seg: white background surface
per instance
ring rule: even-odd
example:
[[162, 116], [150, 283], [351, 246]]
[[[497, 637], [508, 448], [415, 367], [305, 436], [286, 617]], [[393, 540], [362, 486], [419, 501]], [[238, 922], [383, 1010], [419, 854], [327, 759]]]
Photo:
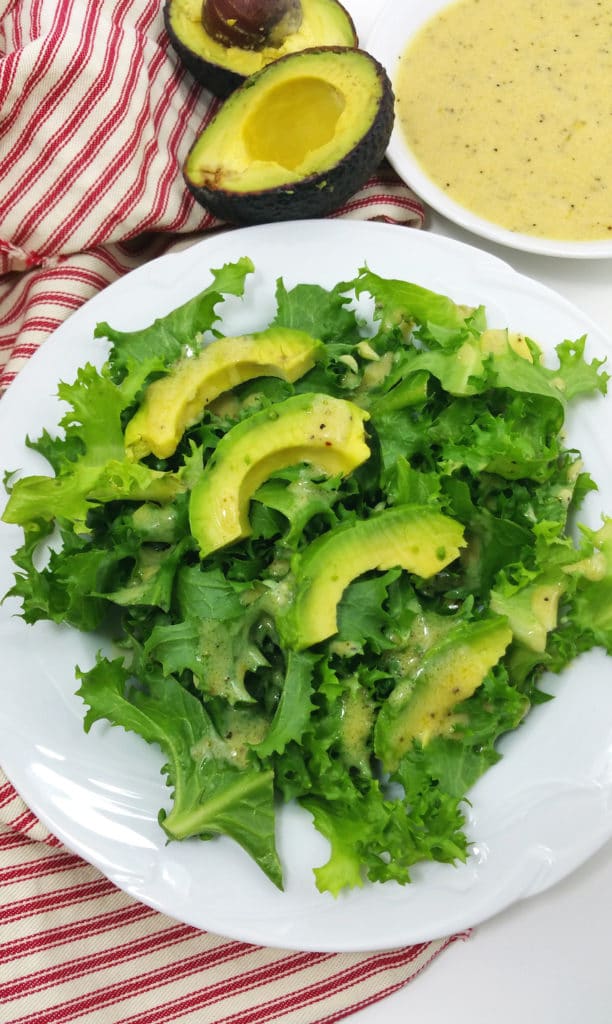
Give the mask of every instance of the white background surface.
[[[437, 1024], [444, 1021], [461, 1024], [612, 1024], [612, 842], [569, 878], [547, 892], [515, 906], [474, 930], [468, 941], [454, 943], [416, 979], [398, 993], [346, 1019], [349, 1024]], [[485, 242], [430, 213], [426, 229], [476, 245], [499, 256], [516, 269], [554, 288], [589, 314], [612, 338], [612, 260], [569, 260], [535, 256]], [[383, 5], [376, 0], [345, 0], [354, 18], [362, 45], [367, 49], [367, 32]]]

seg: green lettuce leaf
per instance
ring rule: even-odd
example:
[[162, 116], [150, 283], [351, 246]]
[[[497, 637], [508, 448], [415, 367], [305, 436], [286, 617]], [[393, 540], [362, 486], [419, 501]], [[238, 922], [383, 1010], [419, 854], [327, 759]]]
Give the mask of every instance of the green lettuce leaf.
[[78, 693], [88, 707], [84, 721], [87, 732], [97, 720], [104, 719], [138, 735], [159, 747], [168, 759], [163, 770], [172, 789], [173, 804], [169, 813], [160, 812], [160, 822], [170, 839], [181, 839], [196, 835], [206, 839], [225, 833], [239, 843], [278, 887], [282, 889], [282, 872], [275, 845], [273, 775], [254, 764], [238, 769], [222, 756], [223, 744], [201, 702], [170, 677], [150, 692], [133, 687], [125, 694], [129, 673], [120, 660], [109, 661], [101, 658], [90, 672], [78, 672], [81, 683]]
[[132, 401], [152, 373], [162, 371], [179, 358], [188, 346], [197, 350], [201, 347], [203, 334], [212, 328], [219, 318], [216, 308], [226, 295], [242, 296], [244, 289], [246, 276], [254, 270], [252, 261], [246, 257], [212, 272], [213, 282], [194, 297], [165, 316], [158, 318], [150, 326], [132, 331], [121, 331], [113, 328], [105, 321], [97, 325], [93, 336], [99, 338], [107, 338], [112, 344], [109, 360], [110, 377], [115, 384], [122, 383], [124, 392], [129, 389]]

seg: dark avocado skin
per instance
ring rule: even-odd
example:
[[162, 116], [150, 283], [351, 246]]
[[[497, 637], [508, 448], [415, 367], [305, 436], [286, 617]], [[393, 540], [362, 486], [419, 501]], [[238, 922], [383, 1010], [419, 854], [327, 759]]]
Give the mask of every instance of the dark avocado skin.
[[[184, 67], [189, 71], [193, 78], [205, 87], [214, 95], [222, 99], [226, 98], [245, 81], [245, 76], [215, 63], [208, 61], [190, 49], [188, 41], [181, 38], [175, 31], [171, 24], [170, 15], [173, 0], [165, 0], [163, 11], [164, 25], [172, 46]], [[357, 47], [358, 40], [356, 31], [350, 15], [345, 11], [346, 16], [353, 28], [354, 46]]]
[[[322, 173], [317, 173], [287, 185], [259, 191], [239, 192], [227, 191], [221, 188], [212, 189], [194, 184], [185, 173], [185, 182], [196, 200], [214, 216], [229, 223], [247, 225], [289, 220], [309, 219], [327, 215], [335, 211], [360, 189], [382, 161], [388, 145], [394, 122], [394, 96], [390, 80], [383, 66], [370, 55], [364, 54], [374, 63], [381, 86], [381, 95], [376, 117], [357, 145], [331, 168]], [[253, 87], [265, 68], [248, 79], [248, 88]], [[299, 54], [290, 54], [275, 63], [299, 58]], [[325, 51], [343, 52], [343, 48], [325, 47]], [[303, 52], [315, 53], [319, 50], [311, 49]]]
[[172, 46], [183, 65], [189, 72], [195, 80], [203, 85], [214, 95], [222, 99], [226, 98], [244, 81], [244, 77], [231, 70], [205, 60], [189, 48], [188, 44], [177, 35], [170, 22], [170, 11], [172, 4], [172, 0], [166, 0], [163, 10], [164, 25]]

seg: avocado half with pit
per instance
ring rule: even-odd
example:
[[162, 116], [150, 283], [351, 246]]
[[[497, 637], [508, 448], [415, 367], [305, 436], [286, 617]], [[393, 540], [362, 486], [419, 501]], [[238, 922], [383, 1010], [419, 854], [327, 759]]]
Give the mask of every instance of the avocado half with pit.
[[385, 69], [369, 54], [356, 48], [322, 47], [290, 55], [272, 63], [246, 81], [228, 99], [192, 147], [184, 167], [185, 182], [199, 203], [217, 217], [230, 223], [251, 224], [324, 216], [338, 208], [363, 185], [380, 163], [387, 148], [394, 121], [394, 95]]
[[350, 15], [337, 0], [302, 0], [302, 18], [297, 30], [286, 35], [279, 45], [253, 49], [225, 45], [212, 37], [203, 26], [203, 0], [166, 0], [164, 8], [164, 22], [171, 43], [182, 63], [197, 81], [218, 97], [225, 98], [247, 78], [272, 62], [288, 54], [319, 46], [340, 46], [357, 47], [358, 41], [354, 24]]

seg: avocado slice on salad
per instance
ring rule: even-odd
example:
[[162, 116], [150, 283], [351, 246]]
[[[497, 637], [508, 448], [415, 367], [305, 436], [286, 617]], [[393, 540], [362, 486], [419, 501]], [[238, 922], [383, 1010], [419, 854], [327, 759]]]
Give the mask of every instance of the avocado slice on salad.
[[226, 222], [250, 224], [320, 217], [335, 210], [360, 188], [379, 165], [386, 151], [394, 121], [394, 99], [391, 83], [383, 66], [367, 52], [349, 47], [324, 47], [287, 55], [254, 74], [226, 100], [192, 146], [184, 165], [184, 178], [195, 199], [212, 214]]
[[425, 506], [408, 505], [390, 508], [364, 520], [344, 523], [323, 534], [309, 545], [294, 561], [296, 580], [294, 600], [279, 626], [284, 641], [289, 647], [300, 650], [323, 641], [337, 632], [337, 607], [344, 591], [351, 581], [368, 571], [389, 569], [398, 566], [423, 578], [430, 578], [457, 558], [464, 544], [463, 527], [453, 519]]
[[265, 66], [288, 54], [316, 46], [357, 46], [357, 35], [351, 16], [337, 0], [301, 0], [301, 17], [294, 31], [290, 31], [281, 39], [270, 39], [267, 44], [257, 48], [251, 46], [229, 45], [205, 27], [207, 19], [202, 0], [166, 0], [163, 13], [166, 29], [173, 47], [183, 64], [197, 81], [217, 96], [225, 98], [247, 78]]
[[491, 590], [490, 608], [497, 614], [506, 616], [516, 641], [535, 652], [543, 653], [546, 649], [548, 635], [557, 625], [559, 601], [567, 587], [568, 578], [561, 570], [551, 572], [508, 596], [500, 590]]
[[537, 349], [534, 342], [528, 343], [527, 339], [525, 334], [504, 328], [488, 328], [480, 335], [480, 347], [483, 354], [498, 355], [504, 355], [510, 350], [529, 362], [534, 363], [534, 353]]
[[235, 425], [224, 435], [191, 492], [189, 509], [190, 527], [203, 557], [250, 534], [249, 503], [256, 490], [272, 473], [289, 466], [307, 462], [324, 476], [345, 476], [371, 456], [366, 442], [364, 424], [369, 415], [352, 402], [325, 394], [304, 393], [267, 407]]
[[125, 432], [125, 447], [128, 458], [135, 461], [151, 453], [160, 458], [167, 458], [175, 451], [186, 428], [198, 422], [204, 411], [215, 398], [245, 381], [262, 376], [279, 377], [292, 383], [306, 373], [324, 351], [323, 344], [303, 331], [284, 327], [270, 327], [263, 331], [243, 336], [219, 338], [208, 345], [197, 355], [183, 358], [172, 366], [168, 374], [152, 382], [147, 388], [141, 405], [127, 425]]
[[374, 749], [386, 771], [396, 770], [402, 757], [411, 747], [415, 740], [424, 746], [436, 735], [450, 735], [461, 718], [454, 711], [456, 706], [470, 697], [482, 683], [486, 675], [500, 661], [512, 639], [512, 631], [504, 617], [473, 622], [460, 622], [426, 652], [415, 671], [398, 683], [381, 707], [374, 730]]

